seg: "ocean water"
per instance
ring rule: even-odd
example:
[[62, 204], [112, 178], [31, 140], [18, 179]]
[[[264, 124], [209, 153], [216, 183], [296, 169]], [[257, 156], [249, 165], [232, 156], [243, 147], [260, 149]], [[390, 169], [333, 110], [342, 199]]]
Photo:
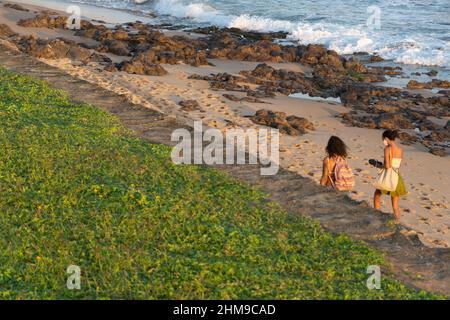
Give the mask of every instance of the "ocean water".
[[302, 44], [320, 43], [342, 54], [348, 54], [360, 51], [375, 52], [387, 59], [402, 63], [429, 66], [438, 66], [450, 70], [450, 0], [272, 0], [103, 0], [56, 0], [60, 2], [77, 2], [110, 8], [125, 10], [143, 14], [158, 13], [158, 22], [190, 26], [200, 26], [215, 25], [223, 27], [233, 27], [256, 31], [287, 31], [289, 41]]

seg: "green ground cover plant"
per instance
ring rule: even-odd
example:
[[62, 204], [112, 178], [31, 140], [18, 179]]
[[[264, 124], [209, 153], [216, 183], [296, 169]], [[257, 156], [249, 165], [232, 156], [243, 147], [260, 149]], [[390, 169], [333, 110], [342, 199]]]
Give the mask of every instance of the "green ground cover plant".
[[[285, 213], [275, 204], [266, 201], [266, 195], [256, 189], [232, 179], [220, 171], [200, 166], [174, 165], [170, 159], [170, 148], [162, 145], [153, 145], [137, 138], [120, 125], [116, 118], [92, 106], [71, 103], [63, 92], [50, 88], [43, 82], [0, 69], [0, 298], [7, 299], [308, 299], [417, 299], [440, 298], [425, 292], [415, 290], [383, 275], [381, 290], [367, 290], [367, 265], [385, 265], [382, 255], [361, 243], [325, 232], [316, 221]], [[67, 276], [66, 269], [70, 264], [81, 267], [81, 290], [69, 290], [66, 285]]]

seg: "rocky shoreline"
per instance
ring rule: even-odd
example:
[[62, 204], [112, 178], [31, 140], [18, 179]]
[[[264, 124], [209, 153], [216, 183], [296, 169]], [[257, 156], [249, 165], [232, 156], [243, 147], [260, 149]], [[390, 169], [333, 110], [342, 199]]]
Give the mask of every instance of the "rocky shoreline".
[[[349, 111], [339, 115], [342, 122], [350, 126], [378, 129], [401, 129], [401, 139], [406, 144], [420, 142], [434, 155], [447, 156], [450, 150], [450, 120], [443, 125], [435, 122], [429, 118], [447, 119], [450, 114], [450, 82], [433, 78], [425, 84], [412, 79], [404, 90], [380, 85], [389, 76], [399, 76], [403, 73], [400, 67], [378, 67], [367, 65], [367, 62], [380, 61], [381, 57], [360, 53], [345, 58], [321, 45], [284, 45], [273, 41], [287, 36], [282, 33], [261, 33], [215, 27], [199, 28], [188, 31], [200, 36], [178, 35], [168, 36], [157, 27], [133, 21], [110, 29], [105, 25], [82, 20], [81, 29], [74, 32], [75, 36], [89, 38], [95, 41], [96, 45], [89, 45], [62, 38], [48, 40], [16, 34], [5, 24], [0, 25], [0, 38], [14, 44], [18, 50], [38, 58], [51, 59], [69, 58], [82, 64], [97, 63], [103, 66], [105, 71], [112, 72], [123, 71], [131, 74], [159, 76], [168, 74], [163, 65], [184, 63], [193, 66], [210, 65], [209, 59], [224, 59], [262, 62], [252, 71], [242, 71], [239, 77], [228, 74], [213, 74], [209, 76], [192, 75], [192, 79], [209, 81], [211, 89], [244, 92], [248, 97], [238, 98], [229, 94], [224, 97], [230, 100], [243, 99], [248, 102], [262, 103], [264, 98], [297, 93], [307, 94], [313, 97], [339, 98]], [[67, 17], [47, 10], [37, 13], [34, 17], [20, 20], [17, 24], [22, 27], [60, 29], [66, 28]], [[289, 62], [302, 64], [308, 68], [308, 72], [296, 72], [272, 68], [263, 62], [285, 63]], [[412, 90], [441, 88], [440, 92], [425, 96]], [[29, 10], [18, 5], [8, 5], [13, 10]], [[121, 62], [112, 62], [111, 54], [120, 57]], [[430, 77], [437, 76], [433, 72]]]

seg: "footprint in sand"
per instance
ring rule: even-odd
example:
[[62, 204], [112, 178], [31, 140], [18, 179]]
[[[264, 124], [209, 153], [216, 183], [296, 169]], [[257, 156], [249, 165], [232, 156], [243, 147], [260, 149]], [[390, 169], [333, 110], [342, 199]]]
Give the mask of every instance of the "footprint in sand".
[[437, 245], [439, 246], [448, 247], [446, 243], [444, 241], [440, 240], [433, 240], [432, 242]]

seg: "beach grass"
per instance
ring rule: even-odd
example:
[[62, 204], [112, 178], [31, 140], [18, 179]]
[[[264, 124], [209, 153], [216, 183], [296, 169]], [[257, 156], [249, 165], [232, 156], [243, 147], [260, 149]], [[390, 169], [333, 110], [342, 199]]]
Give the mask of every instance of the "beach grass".
[[[200, 166], [174, 165], [170, 160], [170, 148], [162, 145], [153, 145], [135, 137], [123, 127], [115, 117], [92, 106], [71, 103], [63, 92], [51, 89], [43, 82], [0, 69], [0, 298], [9, 299], [323, 299], [424, 299], [440, 297], [410, 288], [383, 274], [381, 290], [367, 290], [368, 265], [380, 265], [382, 270], [386, 269], [382, 255], [361, 243], [325, 232], [319, 224], [309, 219], [288, 214], [276, 205], [265, 200], [267, 196], [256, 189], [232, 179], [220, 171]], [[81, 272], [81, 290], [69, 290], [66, 285], [68, 265], [80, 266]]]

